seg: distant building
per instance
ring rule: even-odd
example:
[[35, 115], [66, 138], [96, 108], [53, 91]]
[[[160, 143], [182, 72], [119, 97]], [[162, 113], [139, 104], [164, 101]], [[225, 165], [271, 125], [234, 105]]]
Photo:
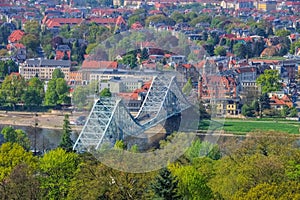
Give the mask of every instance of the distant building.
[[8, 40], [9, 43], [16, 43], [20, 41], [25, 34], [25, 32], [21, 30], [16, 30], [14, 31], [9, 35]]
[[277, 2], [275, 1], [261, 1], [259, 2], [258, 3], [258, 10], [262, 10], [267, 12], [271, 11], [276, 10]]
[[254, 8], [254, 4], [252, 0], [238, 0], [235, 5], [235, 9], [237, 10], [242, 9], [250, 9]]
[[253, 0], [223, 0], [220, 5], [221, 5], [222, 8], [231, 9], [229, 8], [234, 8], [235, 10], [244, 9], [250, 9], [254, 8], [254, 5]]
[[141, 88], [143, 85], [143, 80], [135, 78], [126, 79], [122, 79], [119, 77], [114, 77], [108, 82], [111, 93], [131, 92], [132, 92], [137, 89]]
[[29, 79], [37, 76], [40, 80], [47, 80], [45, 81], [52, 79], [52, 74], [55, 69], [59, 68], [63, 72], [65, 76], [65, 80], [67, 81], [69, 80], [69, 76], [71, 64], [71, 60], [58, 60], [38, 59], [27, 59], [26, 61], [19, 66], [19, 72], [25, 79]]
[[69, 79], [68, 84], [71, 85], [82, 85], [83, 80], [82, 77], [82, 72], [80, 71], [72, 71], [74, 72], [70, 72], [69, 75]]
[[287, 106], [290, 108], [294, 105], [293, 104], [290, 98], [286, 95], [282, 93], [281, 94], [279, 93], [269, 93], [268, 95], [270, 99], [270, 104], [271, 108], [279, 110], [283, 109], [286, 105]]
[[198, 85], [198, 91], [199, 99], [214, 106], [214, 114], [219, 115], [236, 115], [240, 114], [239, 103], [239, 91], [237, 87], [238, 83], [236, 78], [232, 76], [221, 75], [209, 75], [203, 74], [200, 78]]
[[104, 71], [111, 70], [117, 70], [118, 68], [118, 63], [115, 61], [104, 61], [88, 60], [84, 60], [81, 67], [82, 71], [82, 78], [83, 84], [87, 84], [94, 80], [98, 80], [98, 78], [97, 77], [93, 77], [90, 75], [95, 74], [103, 74]]
[[71, 58], [71, 50], [69, 46], [67, 45], [59, 45], [56, 50], [56, 53], [55, 60], [70, 60]]

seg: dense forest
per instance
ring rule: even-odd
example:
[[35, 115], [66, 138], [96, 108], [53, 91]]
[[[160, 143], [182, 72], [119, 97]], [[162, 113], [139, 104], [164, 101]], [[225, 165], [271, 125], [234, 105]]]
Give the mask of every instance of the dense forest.
[[[299, 139], [294, 135], [272, 132], [258, 132], [249, 134], [244, 140], [233, 138], [217, 144], [212, 144], [195, 139], [192, 144], [178, 160], [157, 171], [141, 173], [128, 173], [116, 170], [106, 166], [89, 153], [77, 153], [68, 148], [73, 143], [68, 139], [70, 131], [66, 117], [64, 124], [64, 132], [61, 143], [58, 148], [50, 151], [41, 156], [35, 156], [29, 151], [26, 136], [20, 131], [7, 127], [1, 132], [6, 141], [0, 148], [0, 198], [5, 199], [119, 199], [225, 199], [300, 199], [300, 158]], [[126, 144], [121, 141], [116, 143], [115, 150], [121, 153], [122, 149], [126, 149]], [[173, 134], [160, 143], [160, 149], [164, 147], [174, 136]], [[136, 148], [132, 148], [128, 151], [138, 153]], [[199, 152], [205, 152], [200, 156]]]

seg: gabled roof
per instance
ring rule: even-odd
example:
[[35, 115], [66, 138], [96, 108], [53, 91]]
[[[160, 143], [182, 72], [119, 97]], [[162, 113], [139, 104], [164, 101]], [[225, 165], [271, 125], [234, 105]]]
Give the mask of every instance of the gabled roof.
[[126, 24], [126, 23], [122, 16], [118, 16], [118, 18], [116, 20], [116, 25], [120, 26], [122, 24]]
[[73, 25], [81, 24], [83, 22], [94, 22], [98, 24], [109, 25], [117, 25], [126, 24], [125, 20], [120, 16], [117, 18], [92, 18], [88, 19], [74, 18], [53, 18], [49, 19], [45, 18], [42, 20], [45, 25], [49, 28], [59, 27], [66, 24]]
[[25, 49], [26, 48], [23, 44], [19, 43], [14, 43], [16, 44], [9, 44], [7, 45], [7, 49], [10, 50], [14, 48], [19, 49]]
[[121, 92], [123, 93], [118, 93], [118, 96], [122, 97], [123, 99], [130, 100], [138, 100], [138, 93], [137, 92], [129, 93]]
[[20, 30], [15, 30], [15, 32], [14, 30], [8, 38], [8, 40], [12, 43], [14, 43], [20, 41], [24, 35], [25, 34], [24, 31]]
[[135, 22], [135, 23], [131, 25], [131, 29], [137, 30], [138, 29], [142, 29], [143, 27], [140, 22]]
[[284, 96], [280, 99], [278, 96], [279, 95], [274, 94], [270, 99], [270, 105], [287, 105], [288, 107], [292, 107], [292, 102], [290, 98], [286, 95], [282, 95]]
[[118, 63], [115, 61], [102, 61], [88, 60], [84, 60], [82, 64], [82, 69], [117, 69], [118, 67]]
[[60, 60], [44, 59], [27, 59], [24, 64], [25, 64], [26, 67], [27, 65], [31, 67], [42, 67], [40, 66], [49, 67], [70, 67], [71, 65], [71, 61], [69, 60]]

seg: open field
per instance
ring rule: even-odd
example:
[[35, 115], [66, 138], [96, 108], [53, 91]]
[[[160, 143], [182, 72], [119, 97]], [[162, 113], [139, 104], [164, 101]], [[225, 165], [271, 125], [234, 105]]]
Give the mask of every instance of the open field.
[[199, 130], [207, 130], [209, 127], [211, 123], [212, 125], [210, 126], [217, 130], [224, 130], [226, 134], [227, 133], [240, 134], [245, 134], [249, 132], [258, 131], [274, 131], [287, 133], [294, 134], [299, 134], [300, 124], [299, 122], [293, 121], [266, 121], [246, 120], [248, 121], [242, 120], [230, 120], [226, 119], [223, 127], [221, 123], [210, 122], [212, 121], [207, 120], [203, 120], [200, 124]]

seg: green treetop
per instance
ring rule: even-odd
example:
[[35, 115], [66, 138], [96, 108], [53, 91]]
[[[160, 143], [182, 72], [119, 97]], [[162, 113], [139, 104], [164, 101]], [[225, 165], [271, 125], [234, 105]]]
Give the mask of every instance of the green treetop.
[[65, 76], [63, 72], [62, 73], [61, 69], [57, 68], [53, 71], [52, 75], [52, 79], [60, 78], [64, 78]]
[[104, 88], [100, 93], [100, 97], [111, 97], [111, 93], [109, 89], [108, 88]]
[[281, 87], [279, 80], [280, 80], [279, 74], [277, 70], [265, 70], [263, 74], [262, 74], [256, 79], [256, 83], [261, 86], [262, 93], [266, 93], [274, 91], [278, 91]]
[[59, 146], [60, 147], [66, 151], [68, 152], [72, 151], [73, 146], [73, 142], [71, 138], [71, 135], [72, 131], [70, 126], [69, 117], [68, 115], [65, 115], [63, 126], [63, 132]]
[[24, 131], [20, 129], [14, 129], [10, 126], [7, 126], [2, 129], [1, 133], [4, 137], [6, 143], [7, 142], [16, 143], [23, 147], [25, 150], [29, 150], [30, 146], [30, 142], [29, 139]]
[[159, 173], [156, 177], [154, 182], [151, 184], [151, 188], [153, 191], [156, 198], [162, 198], [160, 199], [170, 200], [179, 199], [179, 197], [177, 193], [178, 189], [178, 182], [176, 179], [167, 168], [162, 168]]

